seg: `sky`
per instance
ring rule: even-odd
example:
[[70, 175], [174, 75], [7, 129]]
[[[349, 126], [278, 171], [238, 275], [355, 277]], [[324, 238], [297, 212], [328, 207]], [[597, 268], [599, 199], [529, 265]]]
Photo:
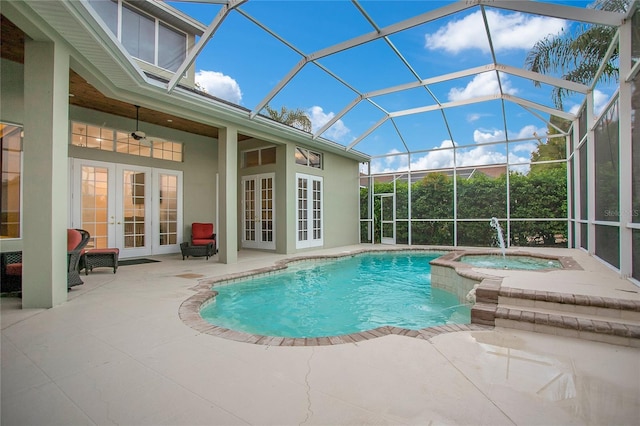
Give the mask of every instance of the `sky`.
[[[480, 8], [474, 7], [405, 30], [401, 32], [326, 56], [304, 65], [268, 103], [273, 108], [301, 109], [311, 118], [314, 133], [351, 104], [355, 106], [324, 132], [322, 137], [373, 156], [396, 154], [373, 162], [373, 172], [404, 170], [410, 162], [405, 152], [411, 152], [411, 170], [452, 167], [454, 154], [450, 147], [457, 145], [456, 164], [460, 166], [507, 163], [514, 164], [524, 171], [538, 140], [546, 134], [548, 113], [524, 108], [518, 104], [496, 100], [410, 114], [410, 109], [497, 95], [500, 87], [495, 71], [478, 73], [428, 85], [364, 99], [370, 93], [493, 63]], [[303, 57], [373, 31], [449, 5], [450, 1], [360, 1], [363, 13], [348, 0], [305, 1], [249, 0], [227, 16], [196, 60], [196, 80], [207, 92], [253, 111], [286, 76], [294, 70]], [[497, 63], [523, 68], [527, 53], [538, 40], [576, 27], [576, 22], [487, 7], [485, 11]], [[535, 87], [531, 80], [500, 72], [500, 84], [504, 93], [553, 108], [550, 86]], [[170, 4], [208, 26], [221, 5], [172, 1]], [[599, 85], [594, 92], [597, 114], [608, 103], [614, 88]], [[564, 111], [576, 113], [585, 96], [573, 96], [566, 99]], [[553, 3], [586, 8], [586, 1], [557, 1]], [[379, 124], [389, 113], [399, 116]], [[505, 135], [512, 141], [507, 149]]]

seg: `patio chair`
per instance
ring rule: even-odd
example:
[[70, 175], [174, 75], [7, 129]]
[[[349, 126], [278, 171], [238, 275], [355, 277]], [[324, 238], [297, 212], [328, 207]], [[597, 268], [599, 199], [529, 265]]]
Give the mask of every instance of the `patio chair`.
[[4, 252], [0, 254], [0, 291], [4, 293], [7, 292], [15, 292], [21, 290], [22, 264], [22, 251], [13, 251], [11, 252]]
[[212, 223], [192, 223], [192, 233], [190, 242], [184, 242], [180, 245], [183, 258], [191, 256], [206, 256], [207, 259], [217, 253], [216, 235], [214, 232], [214, 227]]
[[79, 265], [83, 250], [89, 241], [90, 235], [87, 231], [80, 229], [68, 229], [67, 234], [68, 269], [68, 288], [85, 283], [81, 279], [79, 273], [80, 270]]
[[[90, 235], [87, 231], [79, 229], [67, 229], [67, 283], [69, 288], [83, 283], [79, 275], [79, 264], [82, 252], [88, 242]], [[6, 252], [1, 254], [0, 259], [1, 270], [0, 274], [1, 284], [0, 288], [2, 292], [10, 292], [21, 291], [22, 275], [23, 268], [22, 261], [22, 251]]]

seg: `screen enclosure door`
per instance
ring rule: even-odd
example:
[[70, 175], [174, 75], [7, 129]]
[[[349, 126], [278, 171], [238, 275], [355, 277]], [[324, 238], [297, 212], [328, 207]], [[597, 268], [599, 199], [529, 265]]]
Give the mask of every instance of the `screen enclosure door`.
[[380, 195], [380, 202], [381, 234], [381, 244], [395, 244], [395, 199], [394, 195]]

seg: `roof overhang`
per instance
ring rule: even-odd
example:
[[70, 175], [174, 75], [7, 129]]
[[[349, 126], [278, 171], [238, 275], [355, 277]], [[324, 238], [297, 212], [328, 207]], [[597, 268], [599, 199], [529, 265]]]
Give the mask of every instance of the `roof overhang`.
[[4, 3], [2, 13], [23, 30], [31, 39], [52, 40], [64, 44], [69, 48], [71, 68], [107, 97], [171, 114], [215, 127], [236, 127], [240, 133], [277, 143], [293, 142], [340, 155], [361, 162], [369, 161], [370, 156], [353, 150], [349, 151], [343, 146], [322, 138], [315, 138], [310, 134], [261, 116], [250, 119], [248, 110], [179, 86], [169, 94], [165, 82], [148, 77], [128, 53], [96, 16], [94, 11], [82, 1], [43, 1], [34, 2], [18, 0]]

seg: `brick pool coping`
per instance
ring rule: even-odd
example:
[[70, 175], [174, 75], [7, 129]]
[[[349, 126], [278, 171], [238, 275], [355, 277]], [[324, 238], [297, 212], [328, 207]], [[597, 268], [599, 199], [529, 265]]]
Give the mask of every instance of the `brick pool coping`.
[[[352, 257], [363, 253], [382, 252], [399, 252], [404, 251], [434, 253], [442, 253], [446, 263], [456, 261], [462, 251], [469, 252], [469, 250], [451, 250], [451, 248], [414, 248], [361, 249], [332, 255], [324, 255], [302, 256], [276, 261], [273, 266], [256, 269], [202, 280], [191, 289], [197, 293], [183, 302], [179, 309], [179, 317], [188, 326], [201, 333], [241, 342], [272, 346], [320, 346], [350, 343], [355, 343], [393, 334], [427, 340], [438, 335], [451, 332], [485, 330], [494, 329], [492, 325], [472, 323], [468, 324], [450, 324], [415, 330], [392, 326], [383, 326], [375, 329], [343, 335], [322, 337], [294, 338], [259, 335], [242, 332], [214, 325], [204, 320], [200, 314], [201, 308], [212, 301], [219, 292], [212, 289], [217, 285], [228, 284], [250, 276], [267, 275], [286, 269], [289, 264], [305, 261], [322, 261], [347, 257]], [[563, 261], [564, 266], [573, 269], [577, 267], [575, 263], [570, 266]], [[537, 254], [533, 256], [558, 259], [558, 256], [541, 256]], [[483, 251], [482, 253], [496, 254], [496, 252]], [[476, 251], [472, 254], [481, 253]]]

